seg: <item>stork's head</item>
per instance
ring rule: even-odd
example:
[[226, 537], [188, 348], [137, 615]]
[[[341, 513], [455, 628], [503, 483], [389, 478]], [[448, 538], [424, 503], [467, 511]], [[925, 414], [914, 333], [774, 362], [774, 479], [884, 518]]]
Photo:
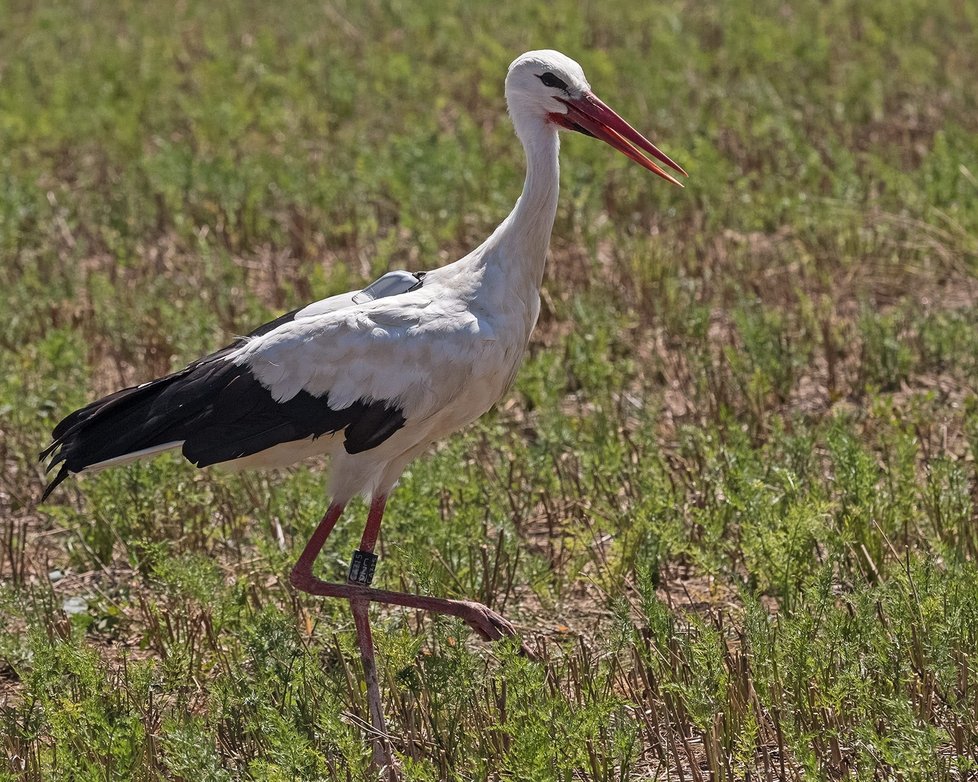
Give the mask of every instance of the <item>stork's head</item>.
[[510, 65], [506, 81], [506, 97], [510, 113], [519, 132], [521, 124], [529, 120], [546, 123], [601, 139], [647, 169], [675, 184], [682, 186], [680, 182], [653, 161], [651, 156], [685, 176], [686, 172], [593, 94], [580, 64], [553, 49], [525, 52]]

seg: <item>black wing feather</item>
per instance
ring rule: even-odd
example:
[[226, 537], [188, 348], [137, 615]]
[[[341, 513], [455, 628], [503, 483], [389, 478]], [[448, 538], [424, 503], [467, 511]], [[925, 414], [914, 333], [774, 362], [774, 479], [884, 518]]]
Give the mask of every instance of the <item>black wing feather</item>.
[[[182, 454], [199, 468], [255, 454], [275, 445], [346, 430], [345, 447], [351, 455], [376, 447], [404, 425], [403, 411], [395, 404], [385, 400], [363, 399], [343, 409], [332, 409], [327, 396], [317, 398], [302, 390], [287, 402], [276, 401], [247, 368], [226, 360], [228, 354], [245, 343], [242, 339], [172, 374], [139, 386], [120, 390], [71, 413], [52, 430], [53, 442], [41, 453], [41, 459], [52, 457], [47, 469], [60, 465], [60, 469], [45, 490], [42, 500], [71, 473], [76, 473], [94, 464], [171, 442], [183, 441]], [[255, 330], [248, 337], [259, 336], [293, 319], [297, 309]]]

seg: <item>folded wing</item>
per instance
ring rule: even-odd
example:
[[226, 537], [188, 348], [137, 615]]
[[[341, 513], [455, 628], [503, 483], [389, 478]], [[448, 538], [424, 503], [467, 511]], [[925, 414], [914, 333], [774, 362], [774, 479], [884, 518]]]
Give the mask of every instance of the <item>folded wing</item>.
[[285, 315], [219, 351], [165, 377], [111, 394], [69, 415], [53, 430], [53, 441], [41, 457], [52, 457], [48, 468], [61, 467], [45, 492], [45, 497], [70, 474], [120, 463], [178, 446], [189, 461], [201, 467], [251, 456], [280, 444], [342, 432], [347, 453], [358, 453], [378, 446], [403, 427], [412, 416], [426, 416], [457, 394], [471, 374], [472, 349], [488, 334], [480, 334], [478, 321], [459, 307], [445, 306], [426, 291], [417, 291], [354, 303], [351, 293]]

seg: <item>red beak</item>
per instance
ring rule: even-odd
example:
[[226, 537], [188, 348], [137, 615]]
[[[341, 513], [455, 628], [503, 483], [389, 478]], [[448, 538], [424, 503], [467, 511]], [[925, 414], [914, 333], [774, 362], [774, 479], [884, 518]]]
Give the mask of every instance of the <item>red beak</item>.
[[618, 150], [640, 165], [681, 188], [683, 184], [648, 157], [653, 157], [684, 176], [688, 176], [687, 172], [662, 152], [621, 117], [592, 93], [587, 92], [578, 98], [557, 98], [569, 108], [565, 114], [553, 113], [549, 115], [551, 120], [562, 127], [596, 137]]

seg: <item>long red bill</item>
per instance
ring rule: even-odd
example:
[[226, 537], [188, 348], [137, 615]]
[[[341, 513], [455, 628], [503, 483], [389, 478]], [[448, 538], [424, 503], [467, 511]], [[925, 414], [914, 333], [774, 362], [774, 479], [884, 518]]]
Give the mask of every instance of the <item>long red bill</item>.
[[653, 157], [684, 176], [688, 176], [687, 172], [666, 155], [596, 96], [587, 91], [579, 98], [557, 98], [569, 108], [566, 114], [550, 114], [551, 119], [565, 128], [591, 135], [607, 143], [640, 165], [681, 188], [683, 184], [648, 157]]

